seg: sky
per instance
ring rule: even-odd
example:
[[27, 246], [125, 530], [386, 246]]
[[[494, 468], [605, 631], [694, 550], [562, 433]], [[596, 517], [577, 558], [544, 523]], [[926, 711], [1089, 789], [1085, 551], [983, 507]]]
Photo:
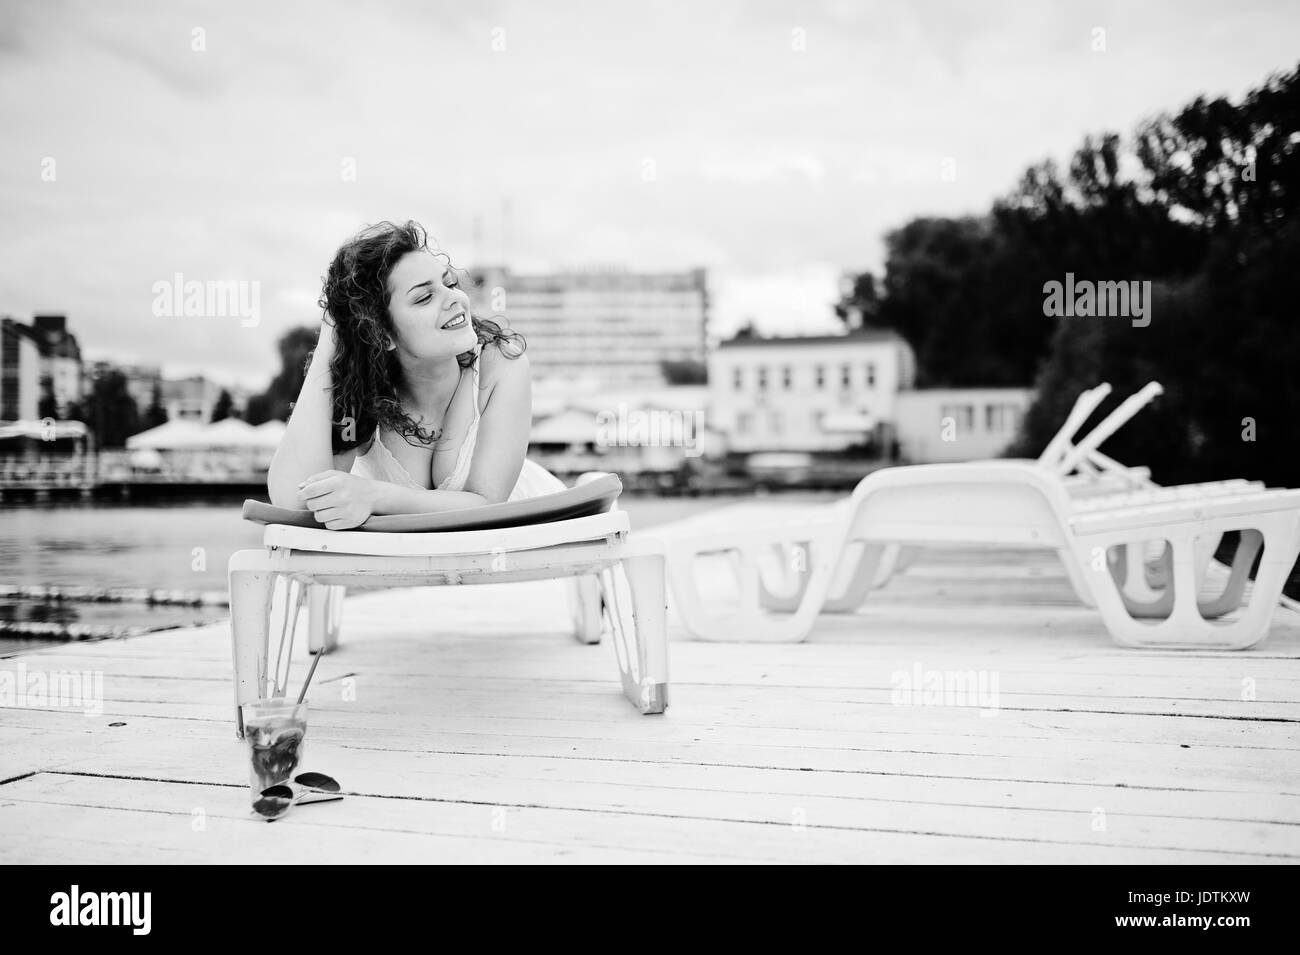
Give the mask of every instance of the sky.
[[[1300, 59], [1300, 5], [1293, 2], [1044, 2], [691, 0], [687, 2], [334, 2], [85, 2], [0, 0], [0, 315], [64, 312], [87, 357], [162, 365], [169, 375], [195, 373], [260, 390], [279, 366], [274, 342], [290, 326], [319, 323], [320, 279], [337, 247], [366, 222], [415, 218], [459, 266], [502, 262], [519, 271], [618, 267], [651, 271], [708, 268], [712, 294], [711, 337], [724, 337], [750, 317], [768, 334], [818, 333], [836, 327], [831, 309], [842, 273], [882, 267], [885, 234], [916, 216], [978, 214], [1014, 186], [1025, 166], [1049, 157], [1064, 161], [1088, 132], [1130, 132], [1142, 120], [1204, 94], [1236, 96]], [[156, 299], [181, 275], [183, 282], [240, 281], [257, 290], [257, 315], [167, 315]]]

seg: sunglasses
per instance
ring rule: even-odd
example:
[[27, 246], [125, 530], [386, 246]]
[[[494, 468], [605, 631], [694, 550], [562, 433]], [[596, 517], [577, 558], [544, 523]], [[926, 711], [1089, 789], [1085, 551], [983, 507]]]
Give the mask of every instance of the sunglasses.
[[327, 801], [343, 800], [339, 783], [331, 777], [322, 773], [308, 772], [297, 775], [289, 782], [272, 786], [262, 790], [258, 799], [253, 802], [252, 810], [272, 822], [282, 816], [294, 806]]

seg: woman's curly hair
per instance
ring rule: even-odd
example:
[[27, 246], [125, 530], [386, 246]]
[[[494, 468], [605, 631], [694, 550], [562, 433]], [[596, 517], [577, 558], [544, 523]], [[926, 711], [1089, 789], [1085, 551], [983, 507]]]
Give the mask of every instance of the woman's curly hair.
[[[366, 227], [339, 249], [329, 267], [318, 304], [333, 322], [337, 345], [330, 367], [333, 386], [332, 441], [335, 454], [367, 442], [379, 425], [426, 445], [438, 440], [442, 429], [432, 432], [420, 426], [399, 404], [396, 387], [402, 378], [397, 353], [386, 347], [396, 334], [389, 310], [389, 275], [399, 260], [410, 251], [429, 250], [426, 230], [413, 220], [399, 225], [386, 221]], [[517, 358], [527, 348], [523, 336], [490, 319], [474, 317], [471, 311], [471, 322], [481, 348], [495, 342], [506, 357]], [[469, 366], [476, 358], [475, 348], [456, 356], [461, 367]], [[355, 425], [350, 436], [344, 423], [350, 420]], [[452, 267], [444, 252], [436, 252]]]

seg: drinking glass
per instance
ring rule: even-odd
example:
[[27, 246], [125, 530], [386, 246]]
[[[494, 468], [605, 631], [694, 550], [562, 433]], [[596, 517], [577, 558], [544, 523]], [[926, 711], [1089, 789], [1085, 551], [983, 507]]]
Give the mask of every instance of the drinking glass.
[[272, 698], [243, 705], [245, 733], [250, 755], [250, 782], [253, 798], [257, 799], [263, 790], [271, 786], [287, 782], [294, 776], [304, 757], [304, 741], [307, 725], [307, 702], [297, 703], [286, 698]]

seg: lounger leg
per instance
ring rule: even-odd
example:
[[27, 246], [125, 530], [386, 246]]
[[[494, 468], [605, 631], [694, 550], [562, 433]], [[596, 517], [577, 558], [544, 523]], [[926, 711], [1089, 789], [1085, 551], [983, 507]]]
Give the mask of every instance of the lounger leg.
[[329, 653], [337, 648], [341, 626], [342, 604], [346, 588], [341, 585], [313, 584], [308, 585], [308, 645], [310, 653]]
[[785, 542], [772, 542], [771, 550], [776, 568], [772, 573], [766, 573], [760, 563], [758, 581], [760, 607], [778, 612], [795, 612], [802, 601], [809, 577], [809, 557], [811, 541], [800, 541], [788, 546]]
[[[1143, 605], [1154, 604], [1159, 601], [1162, 591], [1167, 589], [1172, 579], [1172, 555], [1168, 543], [1162, 540], [1152, 541], [1140, 541], [1127, 545], [1124, 549], [1127, 553], [1127, 577], [1124, 583], [1125, 592], [1130, 599]], [[1147, 555], [1153, 542], [1159, 547], [1154, 560], [1148, 561]]]
[[[892, 554], [895, 567], [900, 550], [898, 545], [863, 541], [858, 543], [860, 554], [846, 586], [838, 593], [832, 588], [832, 596], [825, 603], [822, 611], [830, 613], [855, 613], [865, 601], [871, 589], [878, 586], [876, 582], [883, 566]], [[851, 544], [845, 550], [846, 556], [849, 548], [855, 546]]]
[[242, 706], [264, 697], [268, 673], [268, 635], [272, 593], [276, 575], [270, 566], [266, 553], [260, 550], [242, 550], [232, 555], [229, 564], [230, 607], [235, 690], [236, 737], [242, 739], [244, 735]]
[[[1199, 608], [1201, 615], [1207, 619], [1215, 619], [1235, 610], [1240, 604], [1251, 566], [1263, 545], [1263, 536], [1258, 530], [1243, 529], [1235, 550], [1230, 572], [1222, 594], [1218, 598], [1200, 603]], [[1197, 567], [1199, 579], [1203, 579], [1204, 568], [1200, 561], [1200, 543], [1198, 539]], [[1210, 535], [1216, 543], [1221, 535]]]
[[1168, 582], [1158, 590], [1152, 590], [1147, 584], [1147, 566], [1145, 562], [1146, 542], [1125, 543], [1114, 548], [1117, 557], [1111, 567], [1111, 576], [1118, 594], [1128, 614], [1135, 618], [1152, 618], [1163, 619], [1169, 616], [1174, 607], [1173, 570], [1173, 551], [1169, 545], [1162, 541], [1162, 549], [1155, 566], [1155, 576]]
[[[662, 713], [668, 705], [668, 650], [666, 616], [665, 560], [663, 554], [647, 554], [625, 558], [607, 572], [606, 603], [615, 624], [611, 630], [625, 695], [642, 714]], [[619, 586], [620, 573], [627, 578], [627, 592]], [[624, 604], [624, 595], [630, 598], [630, 608]]]
[[600, 642], [602, 633], [601, 590], [599, 578], [595, 575], [585, 574], [570, 579], [569, 586], [569, 598], [576, 639], [582, 644], [596, 644]]
[[[892, 574], [904, 572], [918, 560], [923, 549], [920, 545], [905, 545], [897, 545], [897, 549], [890, 572]], [[884, 581], [880, 579], [875, 586], [880, 586]]]
[[[1173, 602], [1168, 616], [1156, 623], [1144, 623], [1132, 616], [1122, 599], [1119, 585], [1108, 573], [1098, 588], [1098, 606], [1113, 638], [1120, 644], [1135, 647], [1193, 647], [1207, 649], [1245, 649], [1266, 637], [1271, 616], [1286, 578], [1300, 550], [1300, 522], [1293, 513], [1277, 512], [1251, 518], [1264, 545], [1264, 554], [1248, 605], [1232, 620], [1221, 624], [1205, 618], [1205, 610], [1218, 610], [1233, 597], [1236, 604], [1245, 585], [1245, 575], [1254, 559], [1257, 542], [1253, 533], [1244, 532], [1233, 566], [1236, 581], [1230, 578], [1230, 590], [1219, 599], [1200, 606], [1198, 596], [1196, 537], [1223, 532], [1225, 521], [1210, 527], [1187, 526], [1167, 530], [1172, 558], [1171, 584], [1164, 595]], [[1097, 543], [1124, 544], [1120, 539], [1092, 539]]]

